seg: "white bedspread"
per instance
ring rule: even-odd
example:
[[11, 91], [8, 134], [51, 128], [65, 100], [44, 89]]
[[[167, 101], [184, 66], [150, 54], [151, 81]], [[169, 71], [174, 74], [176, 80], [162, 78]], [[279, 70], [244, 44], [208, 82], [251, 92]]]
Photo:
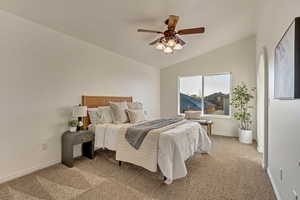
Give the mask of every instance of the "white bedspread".
[[114, 151], [116, 151], [117, 147], [117, 140], [119, 132], [120, 129], [124, 126], [128, 126], [128, 124], [113, 124], [109, 123], [111, 124], [99, 124], [94, 127], [95, 137], [95, 149], [105, 148]]
[[[159, 138], [158, 161], [158, 165], [162, 173], [167, 179], [166, 183], [172, 183], [173, 180], [187, 176], [187, 171], [185, 161], [195, 153], [198, 152], [202, 153], [210, 151], [211, 146], [211, 142], [204, 129], [197, 123], [192, 121], [187, 123], [180, 125], [175, 128], [166, 131], [160, 134]], [[129, 124], [99, 124], [94, 127], [95, 131], [95, 149], [106, 148], [110, 150], [116, 151], [117, 147], [117, 141], [119, 130], [123, 127]]]
[[211, 148], [211, 141], [207, 135], [206, 132], [198, 123], [190, 122], [177, 127], [177, 128], [167, 131], [160, 135], [159, 143], [158, 160], [158, 164], [162, 173], [167, 179], [166, 183], [170, 184], [173, 180], [181, 178], [187, 176], [187, 171], [185, 161], [197, 152], [200, 153], [208, 153]]

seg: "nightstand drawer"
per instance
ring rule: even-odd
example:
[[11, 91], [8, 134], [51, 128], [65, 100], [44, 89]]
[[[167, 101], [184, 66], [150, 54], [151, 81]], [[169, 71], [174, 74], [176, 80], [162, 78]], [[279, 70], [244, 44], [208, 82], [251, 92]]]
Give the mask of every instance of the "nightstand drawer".
[[73, 143], [74, 145], [79, 144], [86, 143], [84, 142], [89, 142], [94, 140], [94, 135], [90, 134], [80, 134], [82, 135], [77, 135], [74, 139]]

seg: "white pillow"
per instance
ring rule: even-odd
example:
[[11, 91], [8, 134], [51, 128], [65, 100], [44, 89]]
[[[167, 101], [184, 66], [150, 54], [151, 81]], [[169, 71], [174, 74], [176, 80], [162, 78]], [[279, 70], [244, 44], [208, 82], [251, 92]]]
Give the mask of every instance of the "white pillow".
[[143, 104], [139, 102], [134, 102], [132, 103], [128, 103], [128, 108], [131, 109], [138, 110], [142, 110], [143, 108]]
[[113, 123], [112, 112], [111, 107], [109, 106], [100, 106], [102, 107], [98, 107], [97, 112], [100, 117], [101, 121], [101, 123]]
[[99, 110], [96, 108], [88, 108], [88, 112], [91, 124], [94, 125], [101, 123], [101, 115], [100, 117], [97, 111]]
[[142, 109], [137, 110], [135, 109], [127, 109], [126, 111], [128, 115], [130, 122], [131, 123], [135, 123], [145, 121], [145, 117], [144, 112]]
[[112, 111], [113, 117], [113, 122], [117, 124], [121, 123], [125, 123], [129, 121], [126, 111], [127, 108], [128, 110], [128, 107], [127, 102], [110, 102], [110, 106]]

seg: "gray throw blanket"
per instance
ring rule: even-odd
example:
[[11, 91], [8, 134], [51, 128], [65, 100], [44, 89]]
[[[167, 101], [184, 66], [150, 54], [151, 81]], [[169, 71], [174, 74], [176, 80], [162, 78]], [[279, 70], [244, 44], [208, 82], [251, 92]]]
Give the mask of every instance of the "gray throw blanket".
[[147, 134], [152, 130], [162, 128], [167, 126], [178, 122], [183, 120], [183, 118], [182, 118], [176, 117], [178, 118], [170, 118], [154, 120], [150, 121], [140, 124], [133, 126], [128, 128], [125, 134], [125, 137], [129, 144], [136, 149], [139, 149]]

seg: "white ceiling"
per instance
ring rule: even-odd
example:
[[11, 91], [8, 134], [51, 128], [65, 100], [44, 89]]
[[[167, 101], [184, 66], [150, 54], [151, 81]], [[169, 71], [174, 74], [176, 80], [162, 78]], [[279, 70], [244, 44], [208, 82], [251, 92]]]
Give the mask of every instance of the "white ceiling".
[[[49, 0], [45, 1], [39, 0], [1, 0], [0, 4], [0, 8], [49, 27], [56, 30], [97, 45], [121, 55], [126, 56], [143, 63], [158, 67], [165, 67], [190, 58], [246, 37], [255, 34], [256, 24], [256, 0]], [[156, 30], [165, 30], [164, 20], [171, 14], [179, 15], [180, 19], [177, 29], [205, 26], [207, 32], [203, 35], [195, 35], [183, 36], [182, 38], [188, 43], [184, 49], [171, 55], [166, 55], [159, 51], [148, 45], [148, 43], [156, 39], [158, 35], [147, 33], [137, 33], [137, 28], [142, 28]]]

